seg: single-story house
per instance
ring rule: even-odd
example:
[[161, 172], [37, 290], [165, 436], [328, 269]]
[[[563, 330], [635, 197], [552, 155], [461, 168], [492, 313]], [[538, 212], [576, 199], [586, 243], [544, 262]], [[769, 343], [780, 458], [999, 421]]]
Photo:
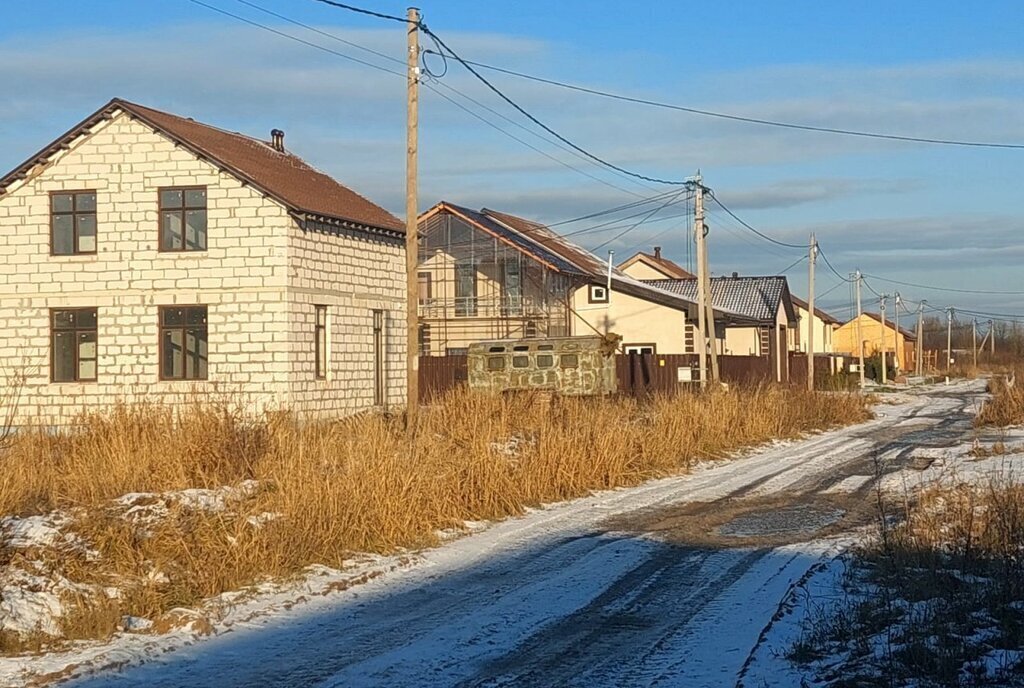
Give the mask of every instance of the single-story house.
[[798, 321], [798, 338], [797, 351], [805, 353], [809, 352], [809, 332], [813, 326], [815, 354], [830, 354], [834, 352], [833, 341], [833, 333], [842, 323], [836, 318], [822, 309], [815, 307], [813, 315], [809, 311], [809, 303], [795, 296], [790, 296], [797, 313]]
[[331, 415], [405, 402], [405, 258], [403, 221], [287, 151], [279, 129], [265, 141], [115, 98], [0, 179], [0, 363], [10, 383], [21, 380], [16, 422], [66, 423], [81, 411], [137, 399], [164, 405], [205, 398], [225, 399], [255, 409], [289, 409], [308, 414]]
[[[613, 333], [621, 335], [623, 352], [670, 354], [693, 353], [692, 329], [686, 326], [696, 318], [696, 300], [636, 279], [537, 222], [490, 209], [477, 210], [443, 201], [420, 216], [419, 280], [420, 354], [435, 356], [462, 354], [475, 341]], [[742, 318], [726, 309], [719, 309], [720, 318]]]
[[834, 331], [834, 351], [850, 355], [855, 358], [859, 356], [858, 341], [858, 321], [861, 346], [865, 357], [869, 357], [883, 350], [883, 345], [891, 357], [895, 351], [895, 366], [903, 370], [912, 370], [916, 364], [916, 333], [902, 327], [897, 330], [893, 321], [887, 316], [884, 329], [880, 315], [876, 313], [863, 312], [860, 316], [845, 323]]
[[[796, 349], [797, 317], [785, 276], [762, 276], [742, 277], [734, 273], [728, 277], [715, 277], [710, 279], [712, 306], [739, 315], [734, 321], [725, 323], [724, 335], [717, 340], [720, 354], [746, 356], [769, 356], [777, 381], [789, 380], [789, 352]], [[644, 281], [649, 285], [677, 294], [688, 299], [697, 299], [697, 279], [659, 279]]]

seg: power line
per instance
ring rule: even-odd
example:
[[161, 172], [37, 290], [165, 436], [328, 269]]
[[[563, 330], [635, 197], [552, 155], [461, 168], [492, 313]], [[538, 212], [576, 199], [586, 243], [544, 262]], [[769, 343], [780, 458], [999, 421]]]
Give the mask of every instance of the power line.
[[253, 26], [324, 52], [377, 70], [405, 78], [405, 74], [375, 64], [340, 52], [281, 31], [268, 26], [206, 3], [201, 0], [187, 0], [194, 4]]
[[667, 200], [661, 205], [651, 211], [641, 219], [623, 231], [611, 238], [593, 247], [590, 251], [595, 251], [618, 239], [634, 230], [645, 222], [651, 217], [665, 208], [677, 202], [678, 197], [689, 190], [687, 186]]
[[747, 229], [763, 239], [777, 245], [788, 248], [803, 249], [808, 249], [809, 245], [799, 244], [794, 244], [780, 241], [769, 236], [758, 230], [739, 217], [723, 203], [717, 197], [714, 193], [709, 190], [708, 195], [729, 215]]
[[470, 64], [481, 68], [537, 82], [601, 97], [704, 116], [748, 123], [789, 129], [895, 141], [953, 146], [1010, 149], [1024, 149], [1024, 144], [993, 142], [986, 142], [900, 135], [802, 124], [730, 114], [629, 96], [531, 75], [512, 70], [474, 61], [465, 61]]
[[854, 281], [843, 275], [836, 269], [823, 251], [819, 245], [817, 249], [817, 254], [821, 256], [827, 267], [843, 282], [852, 282]]
[[807, 256], [802, 256], [792, 263], [787, 267], [776, 274], [783, 275], [793, 268], [795, 267], [807, 259]]
[[357, 13], [402, 23], [407, 23], [407, 18], [394, 15], [390, 15], [343, 3], [337, 2], [333, 0], [314, 0], [324, 4], [332, 6], [336, 8], [343, 9]]
[[884, 282], [917, 288], [931, 290], [958, 293], [988, 295], [1024, 295], [1024, 291], [977, 290], [934, 286], [914, 283], [897, 280], [876, 275], [865, 275]]

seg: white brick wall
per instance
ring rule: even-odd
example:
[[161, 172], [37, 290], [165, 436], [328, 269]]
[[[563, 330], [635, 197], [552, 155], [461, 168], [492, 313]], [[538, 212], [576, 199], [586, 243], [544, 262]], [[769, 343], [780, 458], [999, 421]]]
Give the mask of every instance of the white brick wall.
[[[388, 404], [403, 404], [404, 370], [404, 250], [400, 241], [379, 239], [353, 233], [338, 235], [302, 231], [285, 208], [122, 113], [73, 144], [69, 150], [0, 197], [0, 363], [3, 376], [27, 375], [19, 409], [22, 422], [32, 417], [46, 423], [62, 423], [83, 408], [141, 399], [156, 403], [176, 403], [197, 394], [231, 399], [256, 409], [286, 407], [308, 412], [339, 413], [365, 407], [373, 402], [372, 309], [388, 310], [387, 354]], [[159, 381], [158, 306], [172, 304], [208, 305], [209, 372], [207, 381]], [[98, 308], [98, 381], [89, 383], [50, 383], [50, 308], [91, 307]], [[208, 251], [158, 253], [158, 189], [165, 186], [207, 186]], [[75, 256], [50, 256], [50, 191], [95, 189], [97, 197], [97, 254]], [[313, 379], [313, 303], [330, 306], [331, 338], [331, 374], [326, 382]]]

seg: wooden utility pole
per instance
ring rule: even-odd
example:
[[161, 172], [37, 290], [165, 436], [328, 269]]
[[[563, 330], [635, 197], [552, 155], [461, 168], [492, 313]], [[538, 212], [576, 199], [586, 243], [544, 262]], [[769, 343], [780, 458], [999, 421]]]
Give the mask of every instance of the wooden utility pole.
[[705, 266], [703, 259], [704, 251], [704, 215], [702, 179], [699, 170], [695, 178], [694, 223], [694, 238], [696, 246], [697, 270], [698, 330], [699, 345], [698, 350], [701, 388], [707, 388], [707, 314], [706, 305], [707, 297], [704, 272]]
[[886, 307], [886, 294], [881, 294], [880, 299], [881, 341], [881, 380], [882, 384], [887, 384], [887, 363], [886, 359], [887, 353], [887, 343], [885, 335], [886, 323], [885, 311]]
[[815, 285], [815, 265], [817, 253], [817, 245], [815, 235], [811, 232], [809, 246], [809, 285], [808, 308], [808, 340], [807, 365], [808, 389], [813, 391], [815, 387], [815, 377], [814, 373], [815, 355], [814, 341]]
[[991, 337], [990, 346], [990, 353], [994, 362], [995, 348], [995, 339], [994, 324], [993, 320], [989, 320], [988, 322], [990, 337]]
[[917, 337], [916, 354], [916, 374], [920, 377], [923, 373], [923, 314], [926, 301], [921, 301], [919, 305], [918, 312]]
[[862, 274], [858, 269], [855, 274], [856, 286], [856, 290], [857, 324], [856, 328], [858, 340], [859, 375], [861, 389], [865, 388], [864, 353], [864, 349], [862, 331], [862, 314], [861, 291]]
[[717, 384], [720, 380], [719, 363], [718, 359], [716, 327], [709, 265], [707, 249], [707, 236], [708, 228], [704, 223], [702, 233], [704, 237], [702, 258], [704, 268], [703, 272], [705, 283], [705, 302], [707, 311], [706, 322], [708, 326], [710, 357], [710, 380]]
[[407, 327], [407, 428], [414, 429], [418, 410], [419, 392], [419, 325], [418, 312], [419, 290], [417, 270], [418, 266], [418, 183], [417, 161], [418, 141], [419, 37], [420, 14], [417, 8], [409, 7], [407, 18], [408, 64], [407, 86], [406, 230], [406, 241], [407, 301], [406, 305]]
[[972, 322], [972, 344], [973, 362], [973, 366], [976, 371], [977, 368], [978, 351], [977, 338], [977, 319], [975, 318]]
[[948, 324], [947, 325], [947, 353], [945, 369], [947, 373], [950, 371], [951, 363], [951, 331], [954, 314], [954, 309], [951, 307], [947, 307]]
[[900, 342], [899, 317], [899, 312], [901, 304], [901, 297], [899, 292], [894, 292], [894, 362], [892, 374], [893, 380], [895, 381], [899, 370], [901, 369], [901, 361], [905, 351], [901, 351]]

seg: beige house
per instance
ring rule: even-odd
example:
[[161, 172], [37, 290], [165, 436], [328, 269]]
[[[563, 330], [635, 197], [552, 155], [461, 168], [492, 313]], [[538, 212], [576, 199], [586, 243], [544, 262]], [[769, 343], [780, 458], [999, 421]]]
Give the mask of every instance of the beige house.
[[888, 364], [893, 365], [902, 370], [913, 370], [916, 364], [916, 334], [902, 327], [897, 330], [894, 323], [887, 318], [883, 329], [881, 315], [874, 313], [862, 313], [859, 318], [852, 319], [835, 330], [834, 337], [834, 350], [854, 357], [858, 356], [858, 338], [861, 340], [864, 357], [870, 357], [884, 349], [887, 353]]
[[824, 311], [816, 307], [813, 316], [809, 310], [809, 303], [795, 296], [791, 296], [797, 314], [799, 327], [797, 351], [804, 353], [809, 352], [809, 336], [812, 326], [814, 334], [814, 348], [816, 354], [829, 354], [834, 353], [833, 338], [834, 331], [841, 325], [840, 321]]
[[673, 261], [664, 257], [660, 246], [655, 246], [652, 253], [638, 252], [618, 265], [619, 270], [632, 277], [642, 280], [671, 279], [695, 279], [696, 275], [691, 273]]
[[[622, 352], [669, 354], [694, 353], [693, 328], [688, 326], [688, 314], [696, 313], [694, 300], [640, 281], [554, 233], [547, 226], [506, 213], [485, 209], [479, 211], [443, 201], [419, 217], [421, 239], [419, 258], [421, 355], [439, 356], [465, 354], [470, 344], [478, 341], [616, 333], [622, 337]], [[722, 310], [723, 319], [731, 315]]]
[[287, 152], [279, 130], [266, 142], [115, 98], [0, 180], [0, 357], [8, 385], [21, 378], [18, 419], [64, 424], [80, 411], [135, 399], [164, 404], [211, 396], [243, 403], [253, 410], [286, 408], [309, 414], [340, 414], [374, 406], [404, 403], [404, 235], [400, 220]]

